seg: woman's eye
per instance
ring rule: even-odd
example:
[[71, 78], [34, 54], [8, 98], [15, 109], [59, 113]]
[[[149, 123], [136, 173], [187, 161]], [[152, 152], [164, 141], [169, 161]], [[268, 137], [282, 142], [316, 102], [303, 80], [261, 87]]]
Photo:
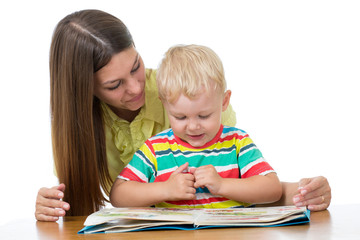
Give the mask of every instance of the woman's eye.
[[140, 67], [140, 60], [138, 64], [133, 70], [132, 68], [131, 73], [135, 73]]
[[110, 90], [114, 90], [118, 88], [122, 83], [122, 81], [118, 81], [118, 82], [115, 86], [107, 88]]

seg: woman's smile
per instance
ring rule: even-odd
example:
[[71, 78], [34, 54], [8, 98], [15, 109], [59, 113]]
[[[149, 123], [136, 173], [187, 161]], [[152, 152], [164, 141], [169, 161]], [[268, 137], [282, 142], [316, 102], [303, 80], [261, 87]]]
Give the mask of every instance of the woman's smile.
[[144, 91], [142, 92], [138, 95], [134, 97], [127, 101], [128, 102], [133, 103], [138, 101], [142, 99], [144, 95]]

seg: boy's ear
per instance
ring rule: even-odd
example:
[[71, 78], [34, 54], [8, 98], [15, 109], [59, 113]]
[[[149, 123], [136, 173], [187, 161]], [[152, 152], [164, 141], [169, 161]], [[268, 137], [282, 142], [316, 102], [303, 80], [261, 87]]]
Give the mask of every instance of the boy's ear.
[[231, 92], [231, 90], [227, 90], [224, 94], [222, 106], [222, 111], [225, 111], [227, 108], [230, 102]]

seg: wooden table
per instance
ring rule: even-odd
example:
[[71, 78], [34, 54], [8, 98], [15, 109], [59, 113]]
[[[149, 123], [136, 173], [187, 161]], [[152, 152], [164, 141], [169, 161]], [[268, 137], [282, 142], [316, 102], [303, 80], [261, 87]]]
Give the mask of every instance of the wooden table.
[[259, 239], [263, 240], [270, 239], [314, 239], [318, 240], [325, 239], [360, 239], [360, 205], [339, 205], [335, 206], [330, 206], [328, 210], [311, 213], [311, 217], [310, 224], [279, 227], [228, 228], [193, 230], [194, 231], [175, 230], [163, 230], [123, 233], [97, 234], [91, 234], [85, 235], [76, 233], [83, 227], [83, 223], [86, 217], [66, 217], [56, 222], [41, 222], [31, 219], [19, 220], [0, 226], [0, 239], [92, 239], [167, 239], [183, 239], [187, 240], [194, 239], [204, 239], [208, 240], [215, 239], [220, 239], [224, 240], [231, 239]]

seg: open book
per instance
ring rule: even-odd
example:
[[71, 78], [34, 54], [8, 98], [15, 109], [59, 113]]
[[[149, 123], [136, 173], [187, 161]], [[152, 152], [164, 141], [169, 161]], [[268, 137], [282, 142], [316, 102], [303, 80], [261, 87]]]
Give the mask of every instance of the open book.
[[310, 221], [310, 212], [305, 207], [285, 206], [279, 207], [249, 208], [225, 208], [221, 209], [191, 208], [186, 209], [180, 208], [153, 208], [149, 207], [139, 208], [105, 208], [88, 216], [84, 224], [84, 228], [78, 232], [87, 234], [92, 233], [128, 232], [133, 231], [161, 229], [177, 229], [190, 230], [206, 228], [225, 227], [244, 227], [267, 226], [280, 226], [307, 223]]

